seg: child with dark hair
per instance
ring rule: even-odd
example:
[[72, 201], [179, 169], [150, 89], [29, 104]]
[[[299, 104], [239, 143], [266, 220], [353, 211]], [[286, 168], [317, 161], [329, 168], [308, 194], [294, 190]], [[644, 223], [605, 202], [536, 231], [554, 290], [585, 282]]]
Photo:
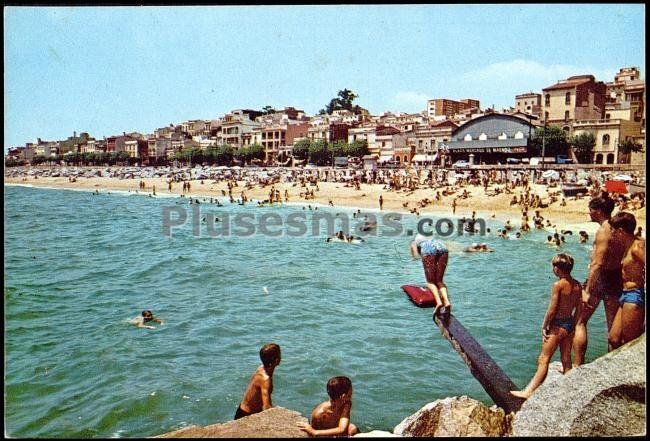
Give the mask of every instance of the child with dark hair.
[[552, 285], [551, 298], [542, 325], [542, 347], [538, 362], [537, 372], [523, 391], [510, 391], [513, 396], [527, 399], [544, 381], [548, 372], [550, 361], [559, 344], [564, 374], [572, 368], [571, 351], [576, 314], [581, 301], [582, 288], [580, 283], [570, 275], [575, 261], [569, 254], [561, 253], [552, 258], [552, 266], [554, 274], [560, 279]]
[[273, 389], [272, 379], [275, 368], [280, 364], [281, 358], [280, 346], [274, 343], [264, 344], [259, 353], [262, 365], [257, 368], [251, 377], [250, 381], [234, 417], [235, 420], [268, 409], [272, 407], [271, 396]]
[[302, 422], [297, 423], [298, 427], [312, 436], [350, 436], [355, 435], [358, 431], [357, 427], [350, 422], [352, 390], [352, 384], [350, 379], [345, 376], [338, 376], [330, 379], [327, 384], [327, 391], [330, 399], [320, 404], [314, 408], [311, 417], [311, 424]]

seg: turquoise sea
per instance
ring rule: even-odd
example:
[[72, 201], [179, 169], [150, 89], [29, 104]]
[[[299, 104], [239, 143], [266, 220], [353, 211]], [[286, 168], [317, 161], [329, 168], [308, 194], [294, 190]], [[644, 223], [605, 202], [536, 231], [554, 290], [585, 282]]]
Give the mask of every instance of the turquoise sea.
[[[385, 237], [382, 230], [362, 244], [325, 243], [326, 235], [229, 237], [210, 237], [202, 224], [200, 237], [193, 236], [191, 223], [173, 230], [171, 239], [162, 234], [164, 206], [189, 209], [187, 198], [151, 198], [131, 193], [77, 191], [5, 186], [4, 235], [5, 259], [5, 433], [11, 437], [148, 437], [192, 425], [210, 425], [232, 419], [252, 371], [260, 364], [258, 349], [268, 341], [280, 344], [283, 359], [274, 376], [273, 403], [309, 416], [314, 406], [327, 398], [325, 383], [331, 376], [348, 375], [354, 386], [352, 421], [363, 431], [391, 429], [425, 404], [445, 397], [467, 395], [491, 405], [492, 401], [432, 321], [431, 310], [414, 307], [399, 286], [425, 281], [420, 261], [410, 261], [407, 236]], [[452, 250], [446, 276], [455, 315], [519, 387], [524, 387], [535, 371], [541, 341], [540, 328], [553, 280], [550, 259], [559, 251], [544, 244], [547, 232], [538, 230], [518, 241], [463, 235], [444, 238]], [[298, 211], [316, 213], [297, 206], [259, 208], [226, 203], [221, 207], [203, 203], [200, 210], [223, 215], [273, 213], [283, 218]], [[588, 362], [607, 352], [602, 305], [591, 320]], [[577, 260], [573, 276], [584, 281], [591, 244], [579, 244], [575, 233], [562, 248]], [[140, 329], [126, 322], [149, 308], [166, 323], [154, 330]], [[462, 253], [465, 246], [476, 241], [487, 242], [495, 253]], [[417, 218], [404, 215], [403, 226], [415, 229]], [[351, 214], [353, 209], [329, 208], [329, 212]], [[488, 224], [494, 233], [500, 224], [491, 219]]]

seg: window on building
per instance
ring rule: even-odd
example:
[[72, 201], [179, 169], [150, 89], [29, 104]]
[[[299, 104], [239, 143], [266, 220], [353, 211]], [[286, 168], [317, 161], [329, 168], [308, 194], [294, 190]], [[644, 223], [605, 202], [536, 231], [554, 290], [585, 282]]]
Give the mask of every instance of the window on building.
[[607, 155], [607, 164], [613, 164], [614, 162], [614, 155], [615, 154], [611, 153]]
[[609, 113], [606, 113], [605, 116], [605, 120], [610, 120], [611, 116]]
[[487, 140], [487, 135], [485, 133], [481, 133], [478, 138], [479, 140], [483, 141]]
[[569, 119], [569, 111], [565, 111], [564, 114], [564, 121], [568, 121]]
[[565, 103], [566, 105], [570, 105], [571, 103], [571, 93], [569, 92], [567, 92], [565, 96]]
[[515, 139], [523, 139], [524, 137], [524, 136], [523, 132], [519, 131], [515, 133], [514, 138]]
[[545, 97], [545, 106], [550, 106], [550, 98], [551, 98], [550, 94], [546, 94]]
[[609, 146], [610, 142], [610, 136], [607, 134], [606, 134], [602, 136], [602, 145], [605, 146]]
[[471, 135], [470, 134], [467, 134], [466, 136], [465, 134], [464, 141], [471, 141], [473, 139]]
[[544, 121], [548, 121], [549, 117], [549, 113], [547, 110], [545, 113]]
[[500, 140], [504, 140], [507, 139], [507, 134], [504, 132], [502, 132], [502, 134], [498, 136], [499, 141]]

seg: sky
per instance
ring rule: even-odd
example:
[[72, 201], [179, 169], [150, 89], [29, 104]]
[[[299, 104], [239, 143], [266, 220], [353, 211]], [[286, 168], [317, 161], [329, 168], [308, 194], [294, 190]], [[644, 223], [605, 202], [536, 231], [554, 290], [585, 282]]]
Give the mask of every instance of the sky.
[[152, 133], [155, 129], [193, 119], [215, 120], [233, 110], [294, 107], [314, 116], [346, 87], [358, 96], [354, 102], [376, 116], [385, 112], [424, 112], [429, 98], [478, 99], [482, 108], [493, 107], [497, 110], [514, 106], [516, 94], [540, 91], [571, 75], [592, 74], [599, 81], [611, 82], [621, 67], [638, 66], [645, 80], [645, 4], [577, 4], [321, 5], [175, 6], [93, 7], [4, 7], [4, 150], [38, 140], [62, 140], [84, 131], [97, 138], [131, 132]]

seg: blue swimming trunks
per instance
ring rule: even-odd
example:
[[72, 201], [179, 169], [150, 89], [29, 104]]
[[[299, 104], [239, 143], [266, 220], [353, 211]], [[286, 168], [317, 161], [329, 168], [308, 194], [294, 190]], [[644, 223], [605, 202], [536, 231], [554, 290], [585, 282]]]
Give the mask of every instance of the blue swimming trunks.
[[442, 242], [433, 239], [420, 242], [418, 246], [421, 255], [427, 255], [440, 256], [448, 253], [448, 249], [446, 247]]
[[573, 317], [569, 316], [569, 317], [562, 318], [558, 318], [558, 317], [552, 319], [550, 325], [553, 326], [557, 326], [562, 328], [566, 330], [569, 334], [573, 331], [574, 325], [573, 321]]
[[619, 303], [621, 306], [625, 303], [630, 303], [638, 305], [636, 306], [644, 307], [645, 303], [645, 292], [644, 288], [635, 288], [637, 289], [623, 290], [619, 298]]

